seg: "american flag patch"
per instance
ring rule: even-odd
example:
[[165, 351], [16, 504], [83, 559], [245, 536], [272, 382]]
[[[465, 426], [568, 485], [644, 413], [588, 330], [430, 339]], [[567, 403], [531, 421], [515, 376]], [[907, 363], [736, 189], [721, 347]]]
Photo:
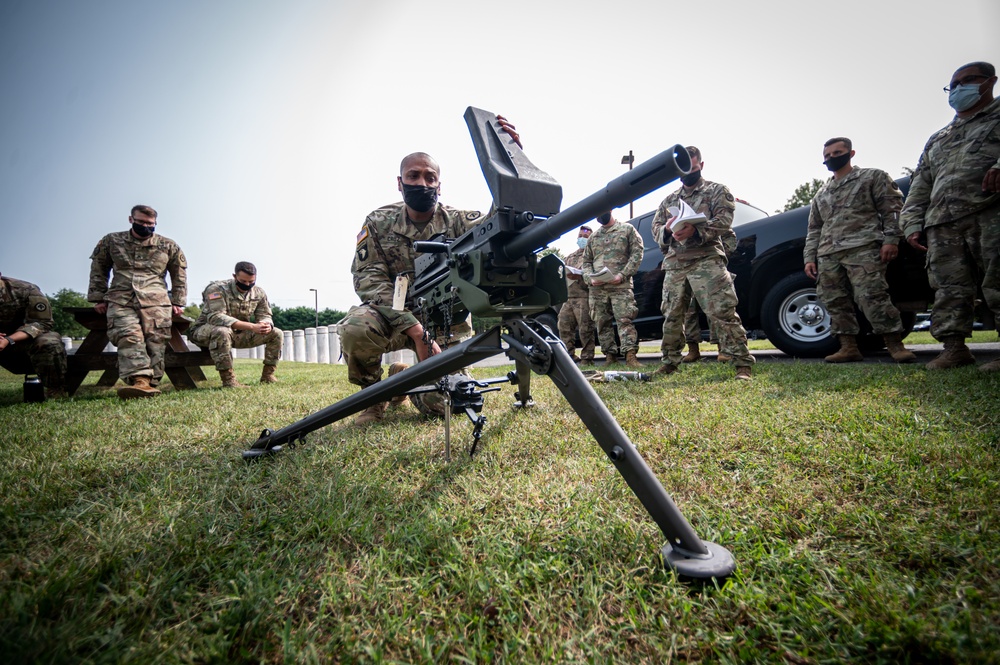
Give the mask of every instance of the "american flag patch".
[[367, 239], [369, 235], [367, 226], [364, 226], [360, 233], [358, 234], [357, 239], [357, 244], [361, 243]]
[[218, 299], [222, 297], [222, 293], [209, 293], [207, 297], [208, 300], [213, 300]]

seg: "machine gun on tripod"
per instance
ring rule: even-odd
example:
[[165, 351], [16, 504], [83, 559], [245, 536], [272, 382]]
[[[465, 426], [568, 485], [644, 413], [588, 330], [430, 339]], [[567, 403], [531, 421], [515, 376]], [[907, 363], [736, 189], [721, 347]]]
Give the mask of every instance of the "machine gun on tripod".
[[528, 317], [566, 300], [567, 290], [563, 263], [553, 254], [539, 259], [536, 252], [565, 233], [598, 216], [643, 196], [690, 171], [690, 160], [684, 147], [676, 145], [614, 180], [602, 190], [560, 212], [562, 189], [551, 177], [534, 166], [502, 130], [494, 114], [470, 107], [464, 115], [493, 198], [494, 214], [456, 239], [414, 243], [414, 249], [424, 255], [417, 257], [413, 294], [417, 315], [430, 326], [443, 330], [471, 314], [501, 318], [501, 324], [454, 346], [278, 431], [264, 430], [244, 456], [247, 460], [273, 454], [304, 439], [305, 434], [394, 397], [437, 382], [475, 362], [503, 353], [514, 361], [518, 401], [529, 405], [531, 372], [548, 376], [559, 389], [668, 540], [661, 550], [665, 563], [687, 578], [723, 578], [735, 569], [733, 557], [723, 546], [700, 540], [605, 405], [571, 359], [564, 345], [552, 331]]

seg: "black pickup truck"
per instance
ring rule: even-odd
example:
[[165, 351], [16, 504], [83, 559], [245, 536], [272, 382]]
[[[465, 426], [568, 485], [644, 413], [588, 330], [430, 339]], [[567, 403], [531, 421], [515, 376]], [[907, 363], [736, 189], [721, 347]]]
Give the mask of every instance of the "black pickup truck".
[[[739, 301], [738, 312], [747, 331], [762, 330], [773, 344], [786, 354], [798, 357], [817, 357], [829, 354], [838, 349], [838, 342], [830, 335], [830, 317], [824, 305], [817, 299], [815, 281], [805, 276], [802, 256], [808, 221], [809, 207], [805, 206], [769, 217], [761, 211], [738, 200], [733, 227], [738, 237], [738, 246], [730, 260], [729, 269], [735, 276], [735, 285]], [[660, 310], [663, 276], [661, 251], [652, 236], [651, 227], [654, 212], [630, 220], [643, 237], [645, 254], [639, 273], [634, 277], [635, 292], [639, 313], [635, 323], [641, 339], [661, 338], [663, 317]], [[926, 311], [933, 300], [933, 292], [928, 283], [923, 255], [901, 240], [899, 257], [889, 264], [887, 276], [892, 299], [901, 312], [906, 333], [912, 329], [917, 313]], [[862, 315], [857, 312], [863, 335], [860, 341], [868, 350], [880, 348], [882, 340], [870, 334], [870, 327]], [[896, 180], [904, 194], [908, 192], [909, 178]]]

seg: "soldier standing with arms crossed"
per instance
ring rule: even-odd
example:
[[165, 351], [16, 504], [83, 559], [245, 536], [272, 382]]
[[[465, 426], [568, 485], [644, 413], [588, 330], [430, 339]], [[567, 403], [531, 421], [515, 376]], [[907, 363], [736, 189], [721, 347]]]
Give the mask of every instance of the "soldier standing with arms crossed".
[[[95, 311], [108, 317], [108, 339], [118, 348], [118, 373], [126, 385], [118, 389], [118, 396], [123, 399], [150, 397], [161, 394], [156, 387], [164, 372], [165, 345], [171, 334], [172, 317], [182, 315], [186, 294], [186, 259], [178, 244], [168, 238], [155, 234], [158, 213], [150, 206], [138, 205], [132, 208], [129, 218], [131, 230], [111, 233], [102, 238], [93, 251], [88, 301], [95, 303]], [[171, 292], [167, 293], [165, 277], [170, 274]], [[107, 280], [113, 271], [110, 287]]]
[[[575, 362], [594, 363], [595, 341], [594, 337], [595, 327], [590, 315], [589, 290], [581, 275], [567, 271], [566, 276], [569, 281], [567, 301], [560, 310], [558, 318], [558, 331], [561, 339]], [[580, 226], [578, 233], [578, 249], [567, 256], [564, 262], [566, 266], [578, 269], [582, 267], [584, 250], [593, 231], [587, 226]], [[581, 354], [578, 358], [575, 352], [575, 340], [578, 333], [581, 343]]]
[[232, 348], [253, 348], [266, 344], [260, 383], [276, 383], [275, 370], [280, 358], [283, 342], [282, 331], [273, 326], [272, 315], [267, 296], [263, 289], [256, 285], [257, 269], [253, 263], [241, 261], [236, 264], [232, 279], [213, 282], [203, 291], [203, 303], [200, 316], [188, 332], [188, 338], [194, 343], [208, 348], [225, 388], [243, 387], [235, 377], [231, 352]]
[[[605, 355], [605, 365], [617, 364], [620, 354], [624, 355], [626, 365], [633, 368], [641, 368], [642, 364], [637, 360], [638, 334], [632, 322], [638, 311], [634, 296], [632, 277], [638, 271], [643, 255], [643, 242], [637, 230], [630, 224], [619, 224], [609, 211], [596, 218], [602, 226], [591, 235], [584, 250], [582, 270], [589, 287], [590, 314], [596, 325], [601, 347]], [[610, 275], [609, 280], [594, 281], [593, 274], [605, 271]], [[621, 343], [620, 348], [615, 344], [613, 322], [618, 322], [618, 335]]]
[[[695, 147], [689, 145], [686, 149], [691, 159], [691, 172], [682, 178], [682, 187], [667, 197], [658, 208], [652, 224], [653, 237], [657, 240], [664, 255], [664, 277], [661, 310], [664, 316], [661, 367], [654, 373], [663, 376], [676, 372], [682, 360], [681, 351], [684, 345], [684, 320], [693, 295], [717, 327], [721, 351], [733, 359], [737, 379], [750, 380], [754, 361], [747, 347], [746, 334], [736, 310], [738, 302], [721, 238], [731, 229], [736, 200], [726, 186], [705, 180], [701, 175], [701, 152]], [[683, 200], [696, 212], [705, 215], [707, 222], [696, 225], [687, 225], [675, 232], [671, 232], [672, 217], [667, 208], [676, 205]]]
[[855, 154], [850, 139], [838, 136], [825, 142], [823, 151], [824, 163], [833, 174], [833, 178], [823, 185], [812, 200], [804, 249], [804, 272], [817, 282], [817, 294], [830, 313], [832, 333], [838, 337], [841, 349], [825, 358], [827, 363], [859, 362], [864, 358], [857, 345], [857, 336], [860, 331], [854, 307], [856, 301], [876, 334], [882, 335], [893, 360], [899, 363], [913, 362], [917, 357], [902, 344], [903, 327], [898, 309], [891, 302], [885, 277], [887, 264], [897, 256], [899, 237], [898, 219], [903, 200], [902, 193], [888, 174], [880, 169], [852, 167], [851, 160]]
[[[984, 62], [976, 62], [959, 67], [944, 90], [949, 93], [949, 104], [957, 113], [952, 122], [929, 139], [919, 160], [901, 216], [900, 224], [908, 244], [926, 253], [930, 285], [936, 289], [931, 322], [931, 334], [944, 345], [944, 351], [925, 366], [929, 369], [946, 369], [976, 362], [965, 341], [972, 331], [977, 284], [981, 285], [986, 301], [1000, 329], [1000, 100], [994, 99], [993, 92], [997, 79], [994, 65]], [[980, 366], [981, 371], [1000, 371], [1000, 359]]]

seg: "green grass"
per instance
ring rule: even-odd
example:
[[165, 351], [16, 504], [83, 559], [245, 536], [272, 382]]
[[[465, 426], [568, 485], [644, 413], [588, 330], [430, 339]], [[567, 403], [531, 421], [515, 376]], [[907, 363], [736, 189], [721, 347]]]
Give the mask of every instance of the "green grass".
[[[307, 444], [249, 466], [239, 456], [263, 427], [279, 428], [352, 393], [344, 367], [283, 363], [279, 385], [222, 391], [213, 372], [207, 388], [125, 403], [89, 384], [72, 401], [20, 404], [20, 378], [0, 371], [0, 487], [4, 496], [0, 540], [0, 653], [5, 663], [232, 662], [792, 662], [997, 662], [1000, 649], [1000, 541], [997, 506], [1000, 378], [968, 368], [930, 374], [919, 366], [837, 365], [759, 362], [750, 385], [732, 380], [732, 369], [703, 362], [661, 382], [598, 385], [597, 390], [700, 536], [730, 548], [738, 571], [720, 586], [679, 583], [657, 558], [664, 537], [547, 378], [534, 377], [535, 410], [511, 411], [512, 387], [487, 395], [485, 436], [474, 459], [462, 454], [444, 463], [442, 429], [406, 405], [367, 430], [339, 422], [310, 435]], [[237, 361], [240, 381], [256, 380], [259, 361]], [[453, 431], [461, 454], [471, 426], [460, 420]], [[500, 369], [474, 371], [481, 378], [504, 374]]]

